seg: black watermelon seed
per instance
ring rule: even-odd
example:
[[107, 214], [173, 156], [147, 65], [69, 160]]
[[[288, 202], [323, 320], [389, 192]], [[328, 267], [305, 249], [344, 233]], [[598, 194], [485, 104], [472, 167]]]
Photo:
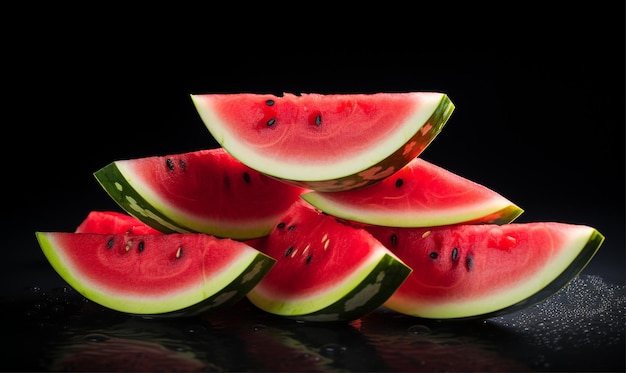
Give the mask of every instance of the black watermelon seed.
[[181, 168], [181, 169], [185, 170], [186, 166], [186, 164], [184, 160], [182, 159], [179, 160], [179, 165]]
[[111, 249], [113, 247], [114, 243], [114, 238], [111, 238], [107, 243], [107, 249]]
[[174, 169], [174, 163], [171, 158], [167, 158], [166, 163], [167, 168], [171, 171], [175, 170]]
[[395, 186], [398, 187], [402, 186], [403, 184], [403, 180], [402, 178], [398, 178], [395, 183]]
[[322, 119], [321, 114], [318, 114], [315, 118], [315, 124], [316, 126], [320, 126], [322, 122]]
[[394, 247], [395, 246], [397, 245], [398, 238], [396, 234], [392, 234], [390, 238], [391, 243]]
[[287, 229], [287, 231], [289, 231], [293, 230], [296, 226], [294, 225], [290, 225]]
[[453, 261], [457, 261], [458, 259], [458, 248], [454, 247], [451, 253], [451, 257]]
[[267, 99], [269, 100], [265, 100], [267, 101], [265, 102], [267, 106], [273, 106], [275, 102], [275, 101], [271, 99]]
[[244, 172], [243, 174], [243, 178], [246, 183], [249, 184], [251, 183], [251, 178], [248, 172]]
[[275, 124], [276, 120], [275, 118], [272, 118], [265, 124], [269, 127]]
[[473, 265], [473, 258], [471, 254], [468, 254], [466, 258], [466, 265], [468, 270], [471, 270]]
[[293, 250], [293, 246], [291, 246], [285, 251], [285, 255], [283, 256], [287, 257], [291, 254]]
[[144, 250], [144, 241], [140, 241], [138, 245], [138, 250], [139, 252], [143, 252]]
[[278, 222], [277, 228], [281, 229], [285, 227], [286, 223], [284, 222], [280, 222], [279, 224]]
[[312, 254], [309, 254], [306, 259], [306, 264], [309, 264], [310, 263], [312, 258]]
[[435, 259], [438, 258], [439, 254], [436, 252], [431, 252], [430, 254], [429, 252], [429, 256], [431, 259]]

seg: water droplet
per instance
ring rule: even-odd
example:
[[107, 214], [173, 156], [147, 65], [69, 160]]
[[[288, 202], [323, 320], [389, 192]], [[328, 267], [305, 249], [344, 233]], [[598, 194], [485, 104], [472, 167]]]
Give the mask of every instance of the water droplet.
[[347, 351], [347, 347], [345, 346], [333, 343], [329, 343], [324, 345], [320, 347], [320, 354], [327, 357], [334, 357], [342, 355], [346, 353]]
[[417, 324], [418, 325], [413, 325], [408, 328], [407, 330], [410, 334], [421, 335], [429, 334], [431, 333], [431, 329], [425, 325], [421, 325]]
[[43, 292], [41, 287], [37, 286], [38, 285], [33, 285], [28, 288], [27, 291], [32, 294], [39, 294]]
[[198, 325], [194, 325], [196, 326], [188, 326], [186, 330], [187, 334], [194, 335], [202, 334], [202, 333], [206, 332], [206, 328], [204, 326]]
[[267, 326], [263, 324], [256, 324], [252, 326], [252, 330], [255, 331], [263, 330], [263, 329], [267, 328]]
[[101, 334], [89, 334], [82, 338], [86, 341], [91, 342], [104, 342], [110, 339], [108, 336]]
[[42, 310], [47, 308], [47, 304], [46, 303], [38, 302], [34, 304], [33, 307], [38, 310]]

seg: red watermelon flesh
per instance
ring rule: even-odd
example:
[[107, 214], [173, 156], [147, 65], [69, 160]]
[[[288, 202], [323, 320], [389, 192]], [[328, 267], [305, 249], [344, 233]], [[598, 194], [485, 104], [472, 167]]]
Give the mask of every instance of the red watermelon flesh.
[[352, 221], [375, 225], [402, 227], [424, 227], [468, 223], [493, 223], [502, 224], [511, 222], [523, 212], [521, 208], [495, 191], [434, 164], [420, 158], [415, 158], [399, 171], [375, 184], [362, 188], [340, 192], [322, 192], [312, 191], [301, 195], [305, 200], [326, 213]]
[[114, 161], [93, 174], [107, 192], [125, 211], [150, 226], [165, 233], [197, 232], [235, 239], [249, 239], [267, 235], [276, 220], [306, 189], [278, 181], [246, 166], [234, 158], [222, 148], [218, 148], [185, 153]]
[[231, 305], [240, 299], [264, 276], [274, 263], [273, 259], [244, 243], [235, 240], [218, 238], [204, 234], [131, 234], [127, 233], [111, 234], [55, 232], [37, 232], [36, 236], [43, 252], [55, 270], [70, 286], [90, 300], [109, 308], [127, 313], [154, 317], [163, 316], [189, 316], [204, 311], [213, 310]]
[[605, 239], [597, 230], [589, 226], [552, 222], [534, 222], [530, 223], [514, 223], [502, 225], [484, 224], [418, 228], [398, 228], [371, 226], [365, 228], [412, 268], [413, 272], [384, 305], [390, 309], [413, 316], [438, 319], [494, 316], [498, 314], [513, 312], [544, 300], [564, 286], [580, 272], [593, 257]]
[[280, 218], [268, 236], [259, 243], [258, 249], [277, 261], [274, 267], [247, 296], [253, 304], [270, 313], [311, 321], [347, 321], [356, 319], [378, 307], [388, 298], [409, 274], [410, 269], [377, 240], [364, 230], [341, 223], [334, 218], [315, 209], [300, 199]]
[[147, 225], [130, 215], [114, 211], [90, 211], [88, 215], [79, 225], [75, 231], [75, 233], [118, 233], [141, 234], [162, 234], [161, 232]]
[[313, 93], [297, 95], [286, 93], [281, 96], [248, 93], [232, 94], [202, 94], [190, 96], [202, 120], [218, 143], [243, 163], [265, 174], [311, 189], [329, 191], [348, 190], [373, 183], [391, 174], [422, 152], [441, 130], [454, 110], [454, 106], [445, 94], [437, 92], [409, 92], [405, 93], [337, 94], [326, 95]]

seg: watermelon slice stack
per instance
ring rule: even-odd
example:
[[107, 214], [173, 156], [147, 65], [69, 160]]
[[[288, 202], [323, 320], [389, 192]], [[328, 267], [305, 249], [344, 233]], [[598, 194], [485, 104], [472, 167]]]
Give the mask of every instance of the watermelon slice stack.
[[[73, 233], [36, 232], [43, 250], [57, 272], [86, 297], [122, 312], [145, 314], [150, 317], [185, 316], [233, 306], [244, 296], [264, 312], [306, 321], [353, 321], [380, 307], [411, 316], [436, 319], [484, 318], [515, 311], [540, 302], [567, 284], [590, 262], [605, 238], [594, 227], [556, 222], [514, 223], [523, 209], [493, 190], [419, 157], [440, 133], [455, 109], [447, 94], [435, 92], [363, 94], [199, 94], [190, 96], [201, 120], [220, 147], [179, 154], [114, 161], [93, 173], [98, 182], [125, 212], [92, 213]], [[136, 290], [114, 286], [125, 281], [112, 275], [141, 278], [141, 297]], [[75, 253], [86, 245], [94, 245], [95, 261]], [[228, 259], [210, 267], [208, 258], [224, 256], [219, 251], [229, 250]], [[195, 276], [180, 270], [181, 262], [200, 273]], [[167, 292], [160, 288], [159, 277], [169, 278]], [[197, 259], [181, 261], [181, 252], [197, 255]], [[121, 264], [129, 272], [125, 275], [110, 269]], [[158, 268], [158, 276], [148, 275], [144, 268]], [[150, 250], [144, 250], [143, 242], [150, 242]], [[238, 274], [227, 278], [224, 273]]]

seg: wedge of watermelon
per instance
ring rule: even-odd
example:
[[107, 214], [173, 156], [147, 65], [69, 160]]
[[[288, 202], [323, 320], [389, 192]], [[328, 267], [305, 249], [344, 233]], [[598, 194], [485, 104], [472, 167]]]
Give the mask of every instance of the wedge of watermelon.
[[419, 228], [398, 228], [371, 226], [365, 228], [413, 269], [412, 273], [384, 305], [389, 309], [408, 315], [432, 319], [484, 318], [517, 311], [542, 301], [562, 288], [582, 270], [594, 256], [604, 240], [604, 236], [590, 226], [551, 222], [533, 222], [500, 225], [482, 224]]
[[150, 226], [164, 233], [177, 233], [199, 232], [221, 237], [243, 240], [267, 235], [276, 221], [306, 189], [280, 182], [246, 166], [231, 156], [222, 147], [179, 154], [113, 161], [93, 174], [108, 194], [128, 213]]
[[259, 283], [248, 294], [248, 299], [255, 305], [266, 312], [305, 321], [348, 321], [356, 319], [381, 306], [407, 277], [412, 270], [366, 231], [339, 222], [334, 218], [315, 209], [302, 199], [294, 203], [264, 240], [259, 241], [258, 249], [277, 260], [275, 265]]
[[437, 92], [410, 92], [404, 93], [348, 94], [307, 94], [297, 95], [285, 93], [281, 96], [248, 93], [234, 94], [206, 94], [190, 95], [202, 120], [216, 141], [238, 160], [256, 170], [284, 181], [319, 191], [338, 191], [352, 189], [372, 184], [392, 174], [421, 153], [440, 132], [454, 110], [454, 106], [446, 94]]
[[105, 307], [121, 312], [148, 317], [168, 317], [191, 316], [228, 307], [242, 299], [270, 269], [275, 262], [272, 258], [241, 242], [229, 239], [220, 239], [209, 235], [197, 233], [177, 234], [140, 234], [122, 233], [114, 234], [59, 232], [36, 232], [36, 236], [43, 253], [56, 271], [69, 285], [88, 299]]
[[424, 227], [468, 223], [491, 223], [502, 224], [509, 223], [518, 217], [523, 211], [520, 207], [493, 190], [420, 158], [415, 158], [399, 171], [375, 184], [359, 189], [340, 192], [320, 192], [312, 191], [301, 195], [305, 200], [326, 213], [351, 221], [376, 225], [402, 227]]

